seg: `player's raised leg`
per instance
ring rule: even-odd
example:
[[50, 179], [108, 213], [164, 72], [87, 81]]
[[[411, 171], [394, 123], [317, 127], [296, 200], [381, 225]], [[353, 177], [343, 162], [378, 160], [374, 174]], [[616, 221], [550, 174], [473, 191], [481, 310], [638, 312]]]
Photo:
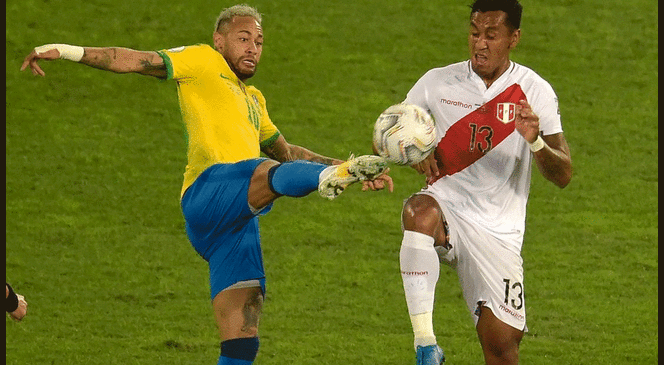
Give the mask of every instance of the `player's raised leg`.
[[282, 163], [272, 160], [267, 160], [259, 165], [254, 171], [249, 188], [249, 204], [256, 209], [262, 208], [281, 196], [298, 197], [305, 196], [314, 191], [318, 190], [321, 196], [332, 199], [339, 195], [346, 187], [354, 183], [366, 180], [371, 180], [385, 172], [387, 168], [387, 162], [379, 156], [366, 155], [355, 158], [351, 157], [348, 161], [338, 165], [331, 166], [309, 161], [300, 160]]
[[443, 364], [445, 360], [444, 353], [437, 343], [433, 328], [432, 314], [434, 305], [435, 288], [439, 276], [440, 262], [434, 245], [446, 245], [446, 233], [442, 213], [435, 199], [426, 195], [413, 195], [407, 200], [402, 213], [402, 221], [404, 229], [404, 234], [400, 252], [400, 266], [406, 300], [414, 334], [414, 344], [418, 365], [436, 365]]

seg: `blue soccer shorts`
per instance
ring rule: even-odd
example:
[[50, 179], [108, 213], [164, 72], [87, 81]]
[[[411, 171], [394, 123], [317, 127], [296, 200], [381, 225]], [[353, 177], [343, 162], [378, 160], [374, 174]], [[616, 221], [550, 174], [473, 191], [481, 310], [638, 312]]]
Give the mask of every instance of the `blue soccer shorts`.
[[230, 164], [217, 164], [206, 169], [186, 191], [181, 201], [187, 235], [195, 250], [209, 263], [211, 294], [212, 300], [221, 291], [238, 282], [250, 280], [258, 280], [265, 294], [265, 276], [259, 232], [258, 216], [265, 214], [271, 209], [272, 203], [259, 211], [254, 210], [248, 203], [248, 189], [254, 169], [267, 159], [259, 158]]

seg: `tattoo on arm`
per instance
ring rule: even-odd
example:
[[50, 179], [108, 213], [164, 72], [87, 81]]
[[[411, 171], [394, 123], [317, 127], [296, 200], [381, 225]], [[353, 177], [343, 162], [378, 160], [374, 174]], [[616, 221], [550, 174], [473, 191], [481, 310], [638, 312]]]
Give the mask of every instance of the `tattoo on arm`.
[[95, 49], [87, 48], [81, 61], [83, 63], [89, 66], [103, 70], [108, 70], [113, 71], [110, 67], [112, 63], [117, 57], [117, 50], [114, 48], [99, 49]]
[[273, 144], [262, 146], [261, 148], [262, 152], [266, 154], [270, 158], [280, 162], [284, 162], [292, 160], [292, 157], [287, 149], [280, 148], [282, 149], [277, 148], [277, 143], [271, 143]]
[[293, 160], [306, 160], [310, 161], [324, 164], [328, 165], [332, 165], [334, 163], [335, 159], [317, 154], [302, 147], [298, 146], [293, 146], [292, 144], [291, 149], [291, 153], [293, 157]]
[[80, 62], [92, 67], [108, 71], [119, 73], [125, 73], [134, 72], [160, 78], [167, 78], [167, 70], [166, 66], [154, 52], [145, 52], [124, 48], [114, 47], [96, 48], [86, 47], [84, 55]]
[[151, 60], [149, 56], [144, 56], [140, 61], [142, 68], [141, 74], [149, 75], [154, 76], [160, 78], [167, 78], [167, 70], [166, 66], [163, 62], [160, 64], [156, 64]]
[[280, 162], [284, 162], [298, 160], [305, 160], [330, 165], [342, 163], [344, 161], [324, 156], [313, 152], [301, 146], [289, 144], [281, 135], [279, 138], [269, 145], [263, 146], [261, 147], [261, 151], [271, 158]]

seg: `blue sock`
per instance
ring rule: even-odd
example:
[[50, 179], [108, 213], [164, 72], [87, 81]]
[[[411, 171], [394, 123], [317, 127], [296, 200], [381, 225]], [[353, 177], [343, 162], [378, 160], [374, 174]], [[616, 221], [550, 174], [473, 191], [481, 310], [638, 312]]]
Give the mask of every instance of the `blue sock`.
[[322, 171], [329, 166], [323, 164], [301, 160], [282, 163], [271, 168], [268, 173], [268, 183], [272, 191], [277, 194], [292, 197], [303, 197], [318, 189], [319, 176]]
[[222, 356], [220, 356], [217, 365], [252, 365], [254, 361], [249, 361], [238, 359], [230, 358]]
[[258, 337], [254, 337], [250, 338], [240, 338], [228, 340], [221, 343], [221, 353], [217, 365], [251, 365], [253, 362], [258, 352], [259, 345], [259, 341]]

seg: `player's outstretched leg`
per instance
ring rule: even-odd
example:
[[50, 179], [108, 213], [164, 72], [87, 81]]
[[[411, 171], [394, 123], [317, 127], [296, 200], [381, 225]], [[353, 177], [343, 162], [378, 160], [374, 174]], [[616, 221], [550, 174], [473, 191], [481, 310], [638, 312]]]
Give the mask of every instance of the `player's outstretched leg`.
[[298, 197], [303, 197], [314, 191], [318, 190], [321, 196], [332, 199], [339, 195], [345, 188], [353, 183], [365, 180], [371, 180], [385, 172], [387, 168], [387, 163], [383, 158], [378, 156], [367, 155], [356, 158], [352, 157], [347, 161], [339, 165], [331, 166], [313, 162], [301, 160], [280, 163], [276, 161], [266, 159], [254, 170], [248, 192], [249, 205], [255, 209], [261, 209], [281, 196]]
[[321, 179], [318, 186], [318, 190], [321, 196], [332, 200], [342, 193], [345, 188], [354, 183], [366, 180], [372, 180], [386, 171], [387, 167], [387, 163], [382, 157], [373, 155], [366, 155], [355, 158], [352, 155], [349, 160], [339, 165], [332, 166], [327, 169], [321, 175]]

